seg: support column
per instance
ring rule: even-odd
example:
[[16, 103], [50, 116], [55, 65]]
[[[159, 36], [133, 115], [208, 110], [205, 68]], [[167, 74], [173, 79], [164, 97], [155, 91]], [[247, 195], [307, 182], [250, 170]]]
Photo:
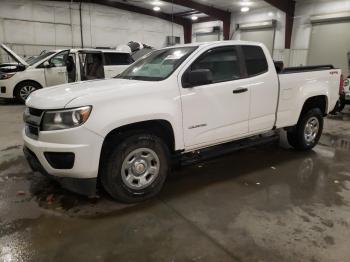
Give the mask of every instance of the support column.
[[192, 41], [192, 24], [189, 20], [189, 22], [187, 22], [183, 24], [184, 36], [184, 42], [185, 44], [193, 42]]

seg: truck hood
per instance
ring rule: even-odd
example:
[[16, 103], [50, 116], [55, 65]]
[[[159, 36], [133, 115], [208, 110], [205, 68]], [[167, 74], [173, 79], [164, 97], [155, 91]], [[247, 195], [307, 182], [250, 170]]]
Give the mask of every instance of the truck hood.
[[28, 66], [28, 64], [23, 58], [18, 55], [13, 51], [5, 45], [3, 44], [1, 44], [1, 48], [10, 56], [18, 63], [23, 65], [24, 66]]
[[133, 80], [121, 79], [109, 79], [107, 80], [92, 80], [55, 86], [47, 88], [42, 89], [34, 92], [30, 95], [26, 101], [26, 105], [30, 107], [41, 109], [61, 109], [66, 107], [68, 103], [77, 98], [88, 96], [91, 101], [91, 105], [93, 105], [94, 97], [98, 94], [104, 94], [107, 96], [118, 96], [128, 90], [132, 87], [136, 87], [141, 88], [146, 85], [149, 85], [149, 82]]

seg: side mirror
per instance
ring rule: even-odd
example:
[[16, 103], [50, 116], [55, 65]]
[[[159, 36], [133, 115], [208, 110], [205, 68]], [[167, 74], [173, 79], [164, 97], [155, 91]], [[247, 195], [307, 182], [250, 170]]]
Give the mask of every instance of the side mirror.
[[51, 68], [52, 67], [52, 63], [51, 65], [49, 61], [46, 61], [43, 63], [43, 67], [46, 68]]
[[213, 81], [213, 75], [210, 69], [195, 69], [197, 70], [190, 71], [188, 74], [188, 82], [189, 86], [188, 87], [203, 85], [207, 84], [211, 84]]
[[284, 64], [283, 61], [274, 61], [275, 68], [277, 72], [277, 73], [281, 73], [282, 72], [284, 68]]

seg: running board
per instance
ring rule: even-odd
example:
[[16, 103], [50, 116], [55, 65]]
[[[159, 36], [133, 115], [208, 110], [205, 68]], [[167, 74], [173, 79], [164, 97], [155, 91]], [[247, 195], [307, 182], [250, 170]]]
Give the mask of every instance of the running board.
[[202, 161], [214, 158], [228, 154], [234, 152], [238, 150], [256, 146], [264, 144], [271, 143], [275, 142], [279, 140], [279, 135], [275, 132], [271, 132], [264, 135], [260, 135], [231, 142], [210, 147], [183, 154], [180, 160], [182, 166], [192, 165]]

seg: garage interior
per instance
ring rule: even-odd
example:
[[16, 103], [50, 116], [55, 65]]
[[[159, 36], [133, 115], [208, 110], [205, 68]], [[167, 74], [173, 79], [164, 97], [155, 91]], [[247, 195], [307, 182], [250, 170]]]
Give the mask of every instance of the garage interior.
[[[280, 141], [244, 149], [216, 158], [173, 170], [160, 194], [150, 200], [135, 204], [124, 204], [114, 201], [104, 192], [89, 198], [75, 194], [62, 188], [55, 182], [31, 170], [23, 154], [22, 130], [24, 105], [13, 99], [0, 99], [0, 261], [220, 261], [350, 261], [350, 106], [325, 118], [323, 133], [317, 146], [311, 152], [300, 152], [289, 148], [282, 133]], [[120, 50], [129, 48], [136, 61], [146, 49], [150, 51], [173, 45], [217, 41], [240, 40], [264, 43], [275, 61], [282, 61], [285, 67], [293, 67], [331, 64], [341, 69], [345, 80], [350, 78], [350, 0], [154, 0], [74, 0], [70, 1], [2, 0], [0, 4], [0, 41], [24, 59], [33, 59], [46, 50], [85, 49]], [[0, 52], [0, 63], [7, 63], [8, 55]], [[348, 79], [344, 90], [350, 94]], [[134, 51], [130, 43], [139, 43]]]

